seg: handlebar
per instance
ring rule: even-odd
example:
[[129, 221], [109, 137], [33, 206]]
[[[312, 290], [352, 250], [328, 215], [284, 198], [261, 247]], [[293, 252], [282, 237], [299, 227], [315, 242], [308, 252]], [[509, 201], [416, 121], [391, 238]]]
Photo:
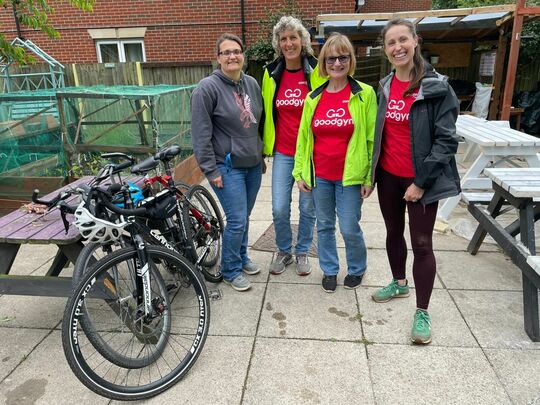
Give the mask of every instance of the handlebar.
[[131, 209], [121, 208], [112, 203], [109, 198], [110, 194], [105, 192], [102, 190], [98, 190], [99, 193], [102, 194], [102, 198], [100, 198], [100, 202], [107, 208], [111, 211], [119, 215], [128, 216], [145, 216], [147, 213], [147, 209], [143, 207], [141, 208], [137, 208]]

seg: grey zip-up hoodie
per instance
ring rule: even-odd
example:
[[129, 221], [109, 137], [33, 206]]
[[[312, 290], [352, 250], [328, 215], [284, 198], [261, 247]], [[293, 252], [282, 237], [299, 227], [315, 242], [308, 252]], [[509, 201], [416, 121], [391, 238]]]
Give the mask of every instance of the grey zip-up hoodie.
[[225, 163], [230, 153], [230, 161], [233, 167], [252, 167], [260, 163], [262, 159], [262, 142], [259, 129], [263, 107], [260, 87], [254, 78], [242, 73], [239, 81], [235, 82], [224, 74], [221, 70], [217, 69], [209, 76], [200, 81], [191, 98], [192, 128], [192, 141], [194, 154], [201, 169], [210, 182], [221, 175], [217, 167], [217, 163]]
[[[444, 76], [436, 72], [431, 65], [426, 64], [426, 73], [421, 82], [418, 94], [411, 107], [410, 114], [411, 148], [414, 173], [414, 183], [425, 190], [424, 194], [420, 201], [424, 205], [449, 197], [457, 195], [461, 192], [460, 181], [455, 159], [458, 143], [455, 124], [459, 110], [459, 105], [457, 97]], [[372, 163], [372, 173], [373, 181], [381, 152], [384, 123], [391, 82], [394, 72], [380, 81], [379, 98], [374, 149]]]

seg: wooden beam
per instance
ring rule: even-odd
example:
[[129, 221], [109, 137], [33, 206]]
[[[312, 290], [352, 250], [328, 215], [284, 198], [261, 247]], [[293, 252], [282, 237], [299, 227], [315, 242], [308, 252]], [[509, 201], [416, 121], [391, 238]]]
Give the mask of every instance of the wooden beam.
[[540, 15], [540, 6], [535, 6], [533, 7], [524, 7], [517, 10], [516, 12], [518, 15], [522, 15], [526, 16], [535, 15], [537, 16]]
[[413, 11], [389, 13], [368, 13], [346, 14], [322, 14], [317, 16], [317, 21], [346, 21], [369, 20], [387, 20], [395, 18], [414, 18], [437, 17], [452, 17], [465, 16], [473, 14], [505, 12], [512, 12], [516, 10], [516, 7], [513, 3], [508, 5], [500, 5], [483, 7], [454, 9], [418, 11]]
[[516, 75], [520, 44], [521, 42], [521, 34], [523, 23], [523, 15], [518, 12], [525, 7], [525, 0], [516, 0], [516, 10], [512, 32], [506, 79], [500, 120], [509, 120]]
[[488, 118], [491, 120], [496, 120], [499, 109], [503, 75], [504, 73], [505, 61], [508, 41], [505, 34], [506, 30], [501, 28], [499, 31], [499, 37], [495, 62], [495, 66], [493, 78], [493, 87], [492, 100], [489, 109], [489, 114]]

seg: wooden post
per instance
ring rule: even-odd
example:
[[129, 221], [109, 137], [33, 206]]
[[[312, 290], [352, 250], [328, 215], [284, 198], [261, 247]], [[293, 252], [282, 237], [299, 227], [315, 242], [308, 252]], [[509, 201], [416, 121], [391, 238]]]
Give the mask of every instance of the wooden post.
[[497, 116], [501, 99], [501, 95], [502, 79], [504, 72], [507, 44], [507, 39], [505, 35], [506, 31], [504, 28], [501, 28], [499, 32], [499, 37], [495, 61], [495, 67], [493, 79], [493, 86], [494, 88], [492, 96], [492, 101], [490, 105], [488, 119], [493, 120], [497, 119]]
[[514, 20], [508, 64], [502, 107], [500, 118], [502, 120], [509, 120], [516, 74], [521, 40], [521, 32], [523, 24], [523, 15], [521, 12], [525, 5], [525, 0], [516, 0], [516, 9], [514, 13]]

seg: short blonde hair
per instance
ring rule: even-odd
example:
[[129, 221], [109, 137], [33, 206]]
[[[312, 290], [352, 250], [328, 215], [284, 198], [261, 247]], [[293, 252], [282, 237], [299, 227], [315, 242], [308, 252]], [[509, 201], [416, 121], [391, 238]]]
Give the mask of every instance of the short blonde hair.
[[332, 50], [341, 55], [346, 54], [350, 55], [350, 64], [348, 74], [349, 76], [353, 76], [356, 66], [356, 59], [354, 49], [349, 39], [345, 35], [338, 33], [333, 33], [328, 37], [319, 54], [319, 73], [322, 78], [328, 76], [326, 68], [326, 58], [330, 52]]

